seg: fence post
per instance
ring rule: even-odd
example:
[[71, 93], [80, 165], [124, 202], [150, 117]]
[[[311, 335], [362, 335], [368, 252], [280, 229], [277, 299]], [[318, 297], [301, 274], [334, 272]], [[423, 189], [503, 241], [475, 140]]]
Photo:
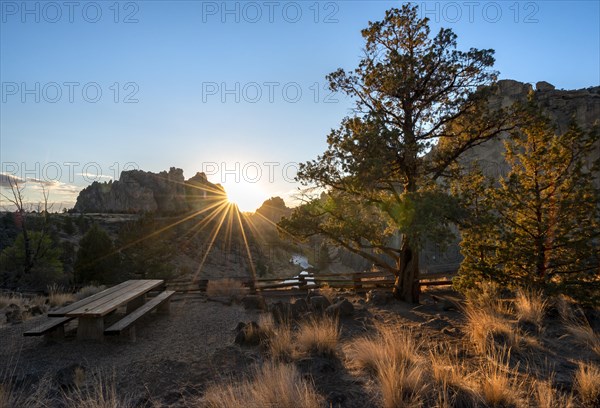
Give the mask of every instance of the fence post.
[[362, 289], [361, 277], [360, 276], [358, 273], [353, 273], [353, 282], [354, 290], [357, 291], [358, 289]]

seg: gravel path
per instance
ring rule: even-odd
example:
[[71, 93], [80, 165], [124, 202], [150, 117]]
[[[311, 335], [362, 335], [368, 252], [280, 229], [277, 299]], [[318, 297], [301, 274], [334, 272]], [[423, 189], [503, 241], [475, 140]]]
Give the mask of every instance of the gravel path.
[[[203, 297], [178, 295], [172, 299], [170, 315], [150, 315], [136, 327], [137, 340], [133, 343], [122, 339], [110, 339], [102, 342], [78, 341], [72, 336], [61, 342], [48, 342], [42, 337], [23, 337], [22, 333], [35, 325], [40, 318], [35, 318], [20, 324], [0, 328], [0, 372], [9, 370], [21, 382], [34, 383], [48, 372], [54, 379], [60, 370], [78, 364], [85, 368], [87, 381], [93, 376], [89, 373], [114, 373], [119, 392], [138, 398], [149, 398], [161, 400], [161, 404], [177, 406], [183, 394], [194, 394], [211, 378], [215, 378], [223, 368], [212, 364], [214, 351], [221, 350], [217, 355], [223, 354], [234, 341], [234, 329], [238, 322], [258, 319], [256, 312], [247, 311], [238, 305], [227, 306], [214, 302], [208, 302]], [[235, 361], [235, 354], [230, 358]]]

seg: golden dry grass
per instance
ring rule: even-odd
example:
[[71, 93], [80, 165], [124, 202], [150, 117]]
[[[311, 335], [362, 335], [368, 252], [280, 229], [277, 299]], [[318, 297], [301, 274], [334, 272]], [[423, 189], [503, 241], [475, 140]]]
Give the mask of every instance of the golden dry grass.
[[575, 375], [574, 382], [574, 387], [583, 405], [587, 407], [596, 407], [600, 406], [600, 367], [591, 363], [587, 364], [581, 363]]
[[558, 303], [558, 307], [564, 324], [565, 329], [571, 339], [576, 343], [593, 351], [596, 355], [600, 356], [600, 334], [594, 332], [583, 312], [580, 308], [576, 308], [569, 304], [565, 299], [561, 299]]
[[324, 400], [315, 390], [313, 384], [305, 380], [294, 366], [273, 362], [267, 362], [255, 372], [253, 378], [236, 383], [232, 382], [227, 382], [213, 385], [208, 387], [199, 405], [208, 408], [220, 408], [224, 407], [233, 408], [262, 407], [295, 408], [315, 408], [324, 406]]
[[466, 318], [464, 329], [477, 352], [482, 354], [494, 351], [498, 346], [503, 347], [509, 347], [513, 349], [519, 349], [522, 339], [516, 328], [514, 328], [506, 318], [495, 311], [493, 306], [479, 306], [468, 301], [464, 308], [464, 314]]
[[339, 341], [340, 333], [339, 322], [337, 318], [326, 316], [319, 316], [301, 322], [296, 335], [296, 344], [301, 352], [321, 354], [324, 355], [334, 355]]
[[428, 382], [428, 373], [425, 361], [419, 354], [420, 344], [416, 342], [412, 332], [398, 329], [394, 327], [379, 325], [375, 336], [363, 337], [354, 340], [345, 346], [346, 365], [352, 369], [361, 371], [375, 378], [377, 383], [382, 406], [388, 408], [400, 406], [421, 406], [430, 386]]
[[546, 381], [536, 380], [533, 385], [534, 387], [533, 393], [535, 398], [535, 403], [538, 408], [569, 408], [574, 407], [573, 395], [564, 395], [557, 391], [552, 385], [552, 377]]
[[378, 326], [376, 336], [362, 337], [354, 340], [345, 347], [345, 352], [349, 366], [361, 370], [372, 373], [376, 373], [379, 366], [386, 361], [393, 361], [398, 365], [406, 361], [414, 363], [421, 359], [418, 353], [420, 346], [410, 331], [399, 330], [390, 326]]
[[24, 305], [28, 303], [28, 300], [24, 298], [21, 296], [13, 294], [1, 294], [0, 297], [0, 309], [8, 306], [12, 304], [14, 304], [22, 308]]
[[51, 292], [48, 297], [50, 306], [53, 307], [58, 307], [74, 301], [77, 300], [76, 295], [71, 293], [55, 292]]
[[407, 361], [400, 362], [393, 360], [382, 361], [378, 363], [377, 372], [377, 376], [380, 386], [382, 405], [385, 408], [408, 407], [413, 407], [422, 406], [424, 397], [429, 386], [427, 381], [425, 367], [413, 364]]
[[293, 338], [293, 332], [289, 322], [283, 322], [272, 330], [271, 334], [268, 338], [269, 351], [272, 358], [278, 360], [287, 360], [292, 358], [295, 354], [295, 350]]
[[519, 406], [519, 400], [518, 398], [520, 385], [516, 382], [518, 378], [516, 370], [511, 370], [506, 361], [510, 358], [509, 352], [499, 352], [497, 356], [493, 359], [487, 360], [481, 364], [479, 371], [480, 385], [480, 391], [481, 395], [488, 406], [496, 407]]
[[533, 324], [540, 330], [544, 319], [548, 304], [547, 300], [543, 296], [541, 292], [537, 291], [533, 291], [519, 290], [514, 302], [516, 314], [519, 320]]

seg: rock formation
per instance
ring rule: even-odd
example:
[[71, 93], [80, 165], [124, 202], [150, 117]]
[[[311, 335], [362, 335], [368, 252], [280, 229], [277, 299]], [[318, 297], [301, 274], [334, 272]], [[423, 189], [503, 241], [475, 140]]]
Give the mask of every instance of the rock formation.
[[[573, 121], [585, 130], [589, 130], [595, 126], [600, 126], [600, 86], [574, 90], [556, 90], [554, 86], [544, 81], [537, 82], [534, 89], [531, 84], [510, 80], [500, 80], [497, 91], [490, 99], [490, 105], [494, 108], [510, 107], [514, 102], [526, 102], [529, 94], [533, 92], [534, 99], [555, 124], [559, 133], [565, 132]], [[477, 160], [485, 174], [498, 178], [507, 174], [509, 169], [504, 159], [504, 145], [503, 141], [508, 135], [502, 135], [496, 139], [489, 141], [466, 152], [460, 160], [465, 163]], [[421, 254], [420, 265], [424, 272], [440, 272], [450, 270], [456, 270], [462, 260], [458, 241], [444, 250], [432, 243], [426, 246]], [[600, 142], [597, 142], [596, 148], [590, 159], [594, 160], [600, 157]], [[600, 188], [600, 177], [596, 177], [595, 180]]]
[[[508, 107], [516, 102], [526, 102], [529, 94], [532, 90], [534, 99], [555, 124], [559, 133], [565, 132], [573, 121], [587, 131], [594, 126], [600, 126], [600, 86], [576, 90], [556, 90], [554, 86], [544, 81], [537, 82], [534, 90], [531, 84], [510, 80], [500, 80], [497, 91], [490, 99], [490, 105], [494, 108]], [[503, 140], [505, 136], [487, 142], [468, 151], [461, 158], [462, 162], [478, 161], [484, 172], [491, 176], [498, 177], [507, 173], [508, 169], [503, 157], [504, 149]], [[595, 152], [591, 160], [600, 157], [600, 142]]]
[[226, 196], [224, 189], [219, 185], [208, 182], [205, 173], [198, 173], [186, 182], [183, 175], [183, 170], [173, 167], [167, 172], [153, 173], [140, 170], [122, 171], [119, 181], [95, 182], [80, 192], [74, 208], [76, 212], [125, 213], [158, 212], [163, 213], [180, 213], [200, 208], [207, 200], [222, 199]]

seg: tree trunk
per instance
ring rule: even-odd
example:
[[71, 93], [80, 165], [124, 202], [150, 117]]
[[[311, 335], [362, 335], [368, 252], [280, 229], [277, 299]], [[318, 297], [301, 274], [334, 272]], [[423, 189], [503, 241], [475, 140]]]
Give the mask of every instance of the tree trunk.
[[407, 238], [405, 236], [402, 243], [401, 253], [398, 262], [398, 268], [393, 291], [394, 296], [396, 299], [412, 303], [419, 303], [420, 288], [418, 279], [419, 267], [418, 257], [419, 257], [418, 251], [412, 248]]

